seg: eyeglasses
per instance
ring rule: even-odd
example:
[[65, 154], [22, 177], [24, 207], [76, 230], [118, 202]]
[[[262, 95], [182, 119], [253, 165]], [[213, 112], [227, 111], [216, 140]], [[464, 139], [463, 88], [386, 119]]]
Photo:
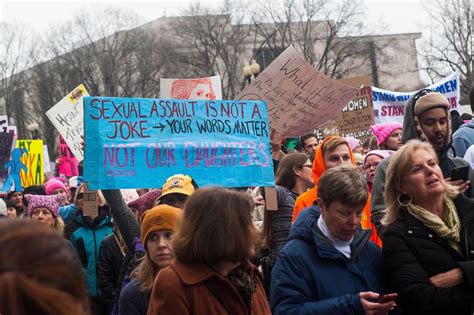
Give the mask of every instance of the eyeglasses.
[[312, 165], [308, 165], [304, 164], [306, 165], [302, 165], [299, 167], [306, 167], [311, 169], [312, 167]]
[[373, 167], [375, 170], [379, 164], [378, 162], [376, 163], [372, 163], [374, 164], [368, 163], [364, 165], [364, 169], [367, 170]]

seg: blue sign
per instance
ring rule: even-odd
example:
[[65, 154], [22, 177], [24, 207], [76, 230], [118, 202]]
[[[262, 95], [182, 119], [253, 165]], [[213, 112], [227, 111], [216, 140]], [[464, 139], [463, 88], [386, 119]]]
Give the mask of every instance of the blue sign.
[[191, 176], [199, 186], [216, 185], [230, 187], [265, 186], [274, 186], [273, 164], [270, 152], [268, 115], [266, 103], [261, 101], [203, 101], [159, 99], [96, 97], [84, 97], [85, 144], [84, 176], [91, 189], [160, 188], [169, 176], [176, 174], [185, 174]]

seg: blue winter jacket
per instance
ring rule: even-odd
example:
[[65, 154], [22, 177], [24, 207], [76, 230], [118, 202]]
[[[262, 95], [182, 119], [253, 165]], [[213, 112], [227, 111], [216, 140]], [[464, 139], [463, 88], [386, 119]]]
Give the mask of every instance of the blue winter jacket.
[[96, 267], [101, 242], [105, 237], [113, 232], [112, 229], [111, 217], [107, 215], [100, 215], [93, 220], [80, 214], [79, 214], [66, 226], [65, 233], [66, 238], [71, 242], [77, 253], [82, 265], [86, 278], [90, 296], [98, 296], [99, 294], [97, 287], [97, 265]]
[[320, 214], [318, 206], [313, 206], [305, 209], [301, 212], [290, 231], [288, 241], [281, 252], [272, 270], [270, 293], [270, 303], [272, 314], [332, 314], [365, 314], [359, 298], [359, 292], [370, 291], [382, 293], [382, 279], [383, 275], [381, 250], [369, 240], [371, 230], [360, 230], [355, 236], [351, 246], [351, 259], [347, 258], [337, 250], [322, 233], [316, 224]]

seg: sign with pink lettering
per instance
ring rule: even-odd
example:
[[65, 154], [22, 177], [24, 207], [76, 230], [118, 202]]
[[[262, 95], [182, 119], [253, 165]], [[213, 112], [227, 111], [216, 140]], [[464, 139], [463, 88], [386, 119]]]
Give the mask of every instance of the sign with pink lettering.
[[84, 97], [85, 143], [84, 175], [90, 189], [121, 189], [145, 187], [154, 188], [161, 187], [169, 176], [180, 173], [190, 175], [199, 186], [218, 185], [228, 187], [274, 186], [273, 165], [270, 152], [268, 117], [266, 103], [261, 101], [211, 100], [201, 101], [164, 99], [124, 98], [100, 97]]
[[275, 139], [294, 137], [311, 132], [316, 128], [323, 125], [336, 116], [348, 103], [351, 98], [357, 94], [359, 89], [345, 85], [329, 78], [316, 70], [312, 65], [308, 64], [296, 49], [290, 46], [282, 53], [250, 84], [236, 98], [243, 100], [263, 100], [267, 102], [270, 127], [274, 131]]

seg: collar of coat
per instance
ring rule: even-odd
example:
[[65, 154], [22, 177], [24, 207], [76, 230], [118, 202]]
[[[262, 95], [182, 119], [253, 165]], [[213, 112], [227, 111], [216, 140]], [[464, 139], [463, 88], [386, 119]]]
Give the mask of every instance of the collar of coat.
[[[192, 265], [188, 265], [181, 262], [176, 259], [171, 265], [178, 275], [183, 283], [187, 285], [194, 285], [205, 281], [210, 278], [215, 277], [226, 279], [222, 275], [218, 273], [208, 266], [203, 264]], [[256, 277], [261, 278], [261, 277], [256, 267], [247, 261], [242, 263], [242, 265], [245, 269], [252, 277]]]

